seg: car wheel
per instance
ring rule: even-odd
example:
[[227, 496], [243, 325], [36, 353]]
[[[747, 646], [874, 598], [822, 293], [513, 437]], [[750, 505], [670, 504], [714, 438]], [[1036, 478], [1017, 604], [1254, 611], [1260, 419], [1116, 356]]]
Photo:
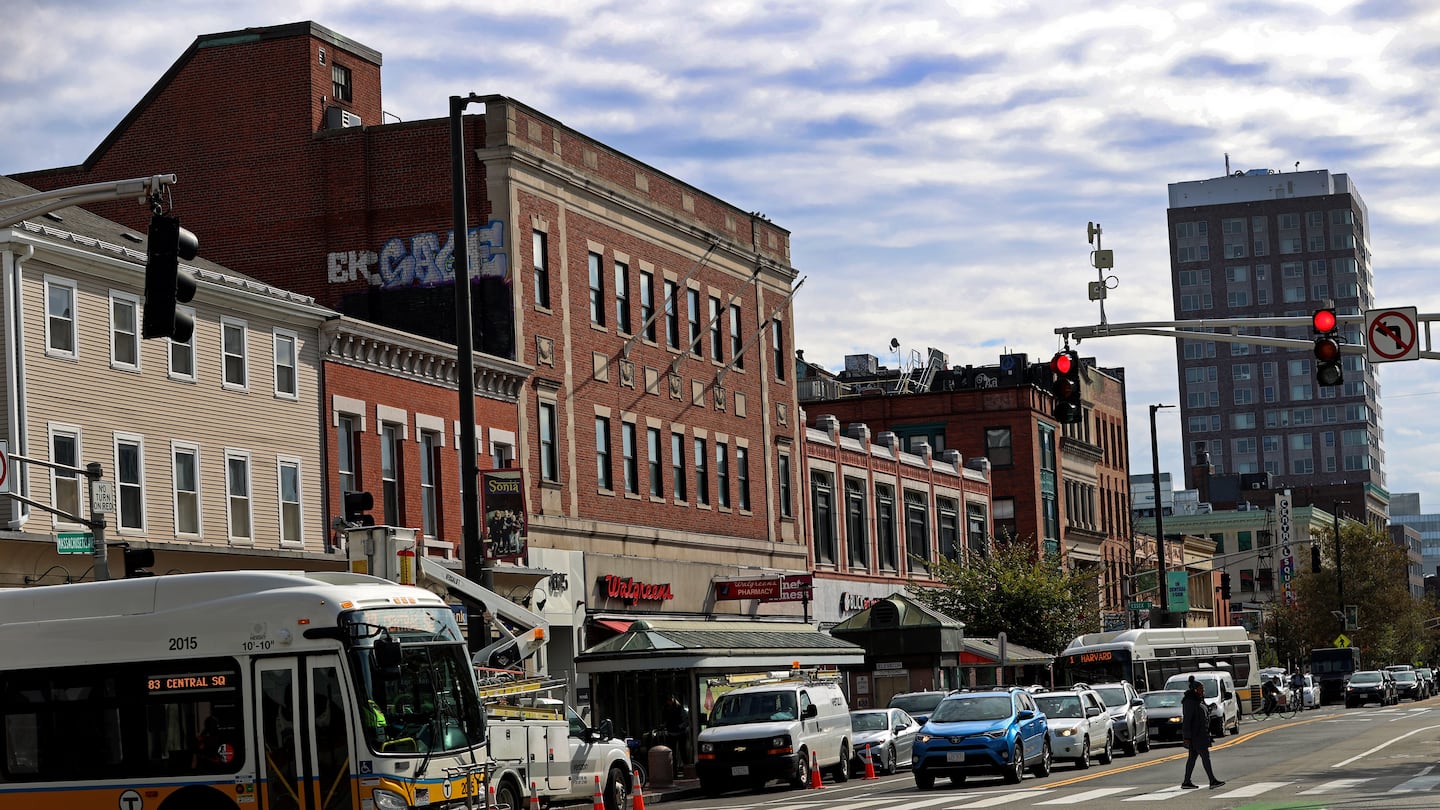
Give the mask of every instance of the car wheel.
[[791, 781], [791, 786], [803, 789], [808, 787], [810, 782], [810, 764], [809, 753], [807, 749], [801, 748], [799, 754], [798, 761], [798, 765], [795, 777]]
[[1126, 756], [1135, 757], [1140, 749], [1137, 734], [1132, 732], [1127, 740], [1123, 742], [1121, 746], [1123, 752]]
[[1044, 778], [1049, 775], [1052, 769], [1053, 763], [1053, 759], [1051, 746], [1047, 737], [1042, 746], [1042, 753], [1040, 761], [1036, 766], [1033, 772], [1035, 776]]
[[886, 749], [884, 759], [883, 770], [886, 775], [892, 775], [896, 773], [898, 765], [897, 762], [897, 754], [893, 744]]
[[1148, 732], [1148, 729], [1140, 738], [1138, 749], [1141, 752], [1149, 752], [1151, 748], [1151, 743]]
[[1087, 769], [1090, 765], [1090, 745], [1088, 737], [1082, 741], [1080, 755], [1075, 762], [1076, 769]]
[[1107, 734], [1104, 747], [1098, 758], [1100, 765], [1109, 764], [1113, 761], [1112, 742], [1111, 736]]
[[933, 789], [935, 781], [935, 776], [930, 773], [916, 771], [914, 777], [916, 788], [923, 791]]
[[837, 784], [847, 782], [851, 775], [852, 762], [849, 743], [843, 741], [840, 750], [840, 759], [839, 763], [832, 771], [835, 780]]
[[1017, 742], [1012, 752], [1012, 763], [1004, 772], [1003, 776], [1006, 783], [1014, 784], [1019, 783], [1024, 779], [1025, 771], [1025, 763], [1023, 747], [1021, 743]]
[[616, 765], [610, 768], [603, 797], [604, 810], [629, 810], [630, 806], [627, 775], [623, 767]]

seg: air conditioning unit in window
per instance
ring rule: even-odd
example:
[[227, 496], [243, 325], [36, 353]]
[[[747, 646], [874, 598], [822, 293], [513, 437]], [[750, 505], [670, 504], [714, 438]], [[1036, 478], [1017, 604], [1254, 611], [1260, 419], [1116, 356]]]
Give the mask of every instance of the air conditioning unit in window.
[[326, 120], [325, 124], [327, 129], [335, 129], [364, 126], [360, 116], [347, 110], [336, 107], [328, 107], [326, 111]]

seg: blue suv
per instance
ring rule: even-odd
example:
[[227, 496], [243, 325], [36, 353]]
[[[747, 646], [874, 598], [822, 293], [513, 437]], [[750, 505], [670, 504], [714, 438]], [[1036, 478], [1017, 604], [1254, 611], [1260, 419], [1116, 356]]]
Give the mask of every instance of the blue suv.
[[1012, 686], [952, 693], [939, 703], [915, 738], [911, 769], [918, 789], [930, 790], [938, 776], [947, 776], [953, 784], [962, 784], [971, 773], [1000, 774], [1008, 783], [1019, 783], [1029, 768], [1037, 778], [1049, 775], [1052, 763], [1052, 750], [1047, 719], [1027, 691]]

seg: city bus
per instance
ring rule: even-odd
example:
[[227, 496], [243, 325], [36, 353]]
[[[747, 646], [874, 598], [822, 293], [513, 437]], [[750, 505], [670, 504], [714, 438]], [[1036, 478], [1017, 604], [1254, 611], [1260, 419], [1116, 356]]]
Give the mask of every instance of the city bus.
[[486, 756], [483, 714], [466, 646], [450, 606], [432, 592], [359, 574], [258, 571], [187, 574], [0, 590], [0, 807], [17, 810], [63, 807], [74, 810], [394, 810], [484, 806]]
[[1101, 683], [1122, 680], [1130, 681], [1138, 691], [1161, 689], [1170, 677], [1177, 674], [1212, 669], [1221, 669], [1230, 672], [1243, 706], [1248, 704], [1253, 711], [1259, 704], [1259, 668], [1255, 644], [1243, 627], [1145, 628], [1083, 635], [1073, 640], [1055, 661], [1055, 682], [1066, 687], [1077, 683]]

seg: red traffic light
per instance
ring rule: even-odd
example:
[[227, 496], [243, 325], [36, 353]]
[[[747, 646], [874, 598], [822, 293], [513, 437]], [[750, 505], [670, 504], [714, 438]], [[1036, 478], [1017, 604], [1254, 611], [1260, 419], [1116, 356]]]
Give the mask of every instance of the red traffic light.
[[1333, 338], [1323, 336], [1317, 338], [1314, 343], [1314, 354], [1317, 359], [1323, 362], [1337, 362], [1340, 358], [1341, 353], [1339, 343]]
[[1319, 309], [1313, 314], [1312, 321], [1315, 331], [1325, 333], [1334, 331], [1337, 327], [1337, 320], [1335, 311], [1332, 309]]
[[1052, 371], [1058, 375], [1070, 375], [1073, 365], [1073, 358], [1070, 352], [1058, 352], [1052, 359], [1050, 366]]

